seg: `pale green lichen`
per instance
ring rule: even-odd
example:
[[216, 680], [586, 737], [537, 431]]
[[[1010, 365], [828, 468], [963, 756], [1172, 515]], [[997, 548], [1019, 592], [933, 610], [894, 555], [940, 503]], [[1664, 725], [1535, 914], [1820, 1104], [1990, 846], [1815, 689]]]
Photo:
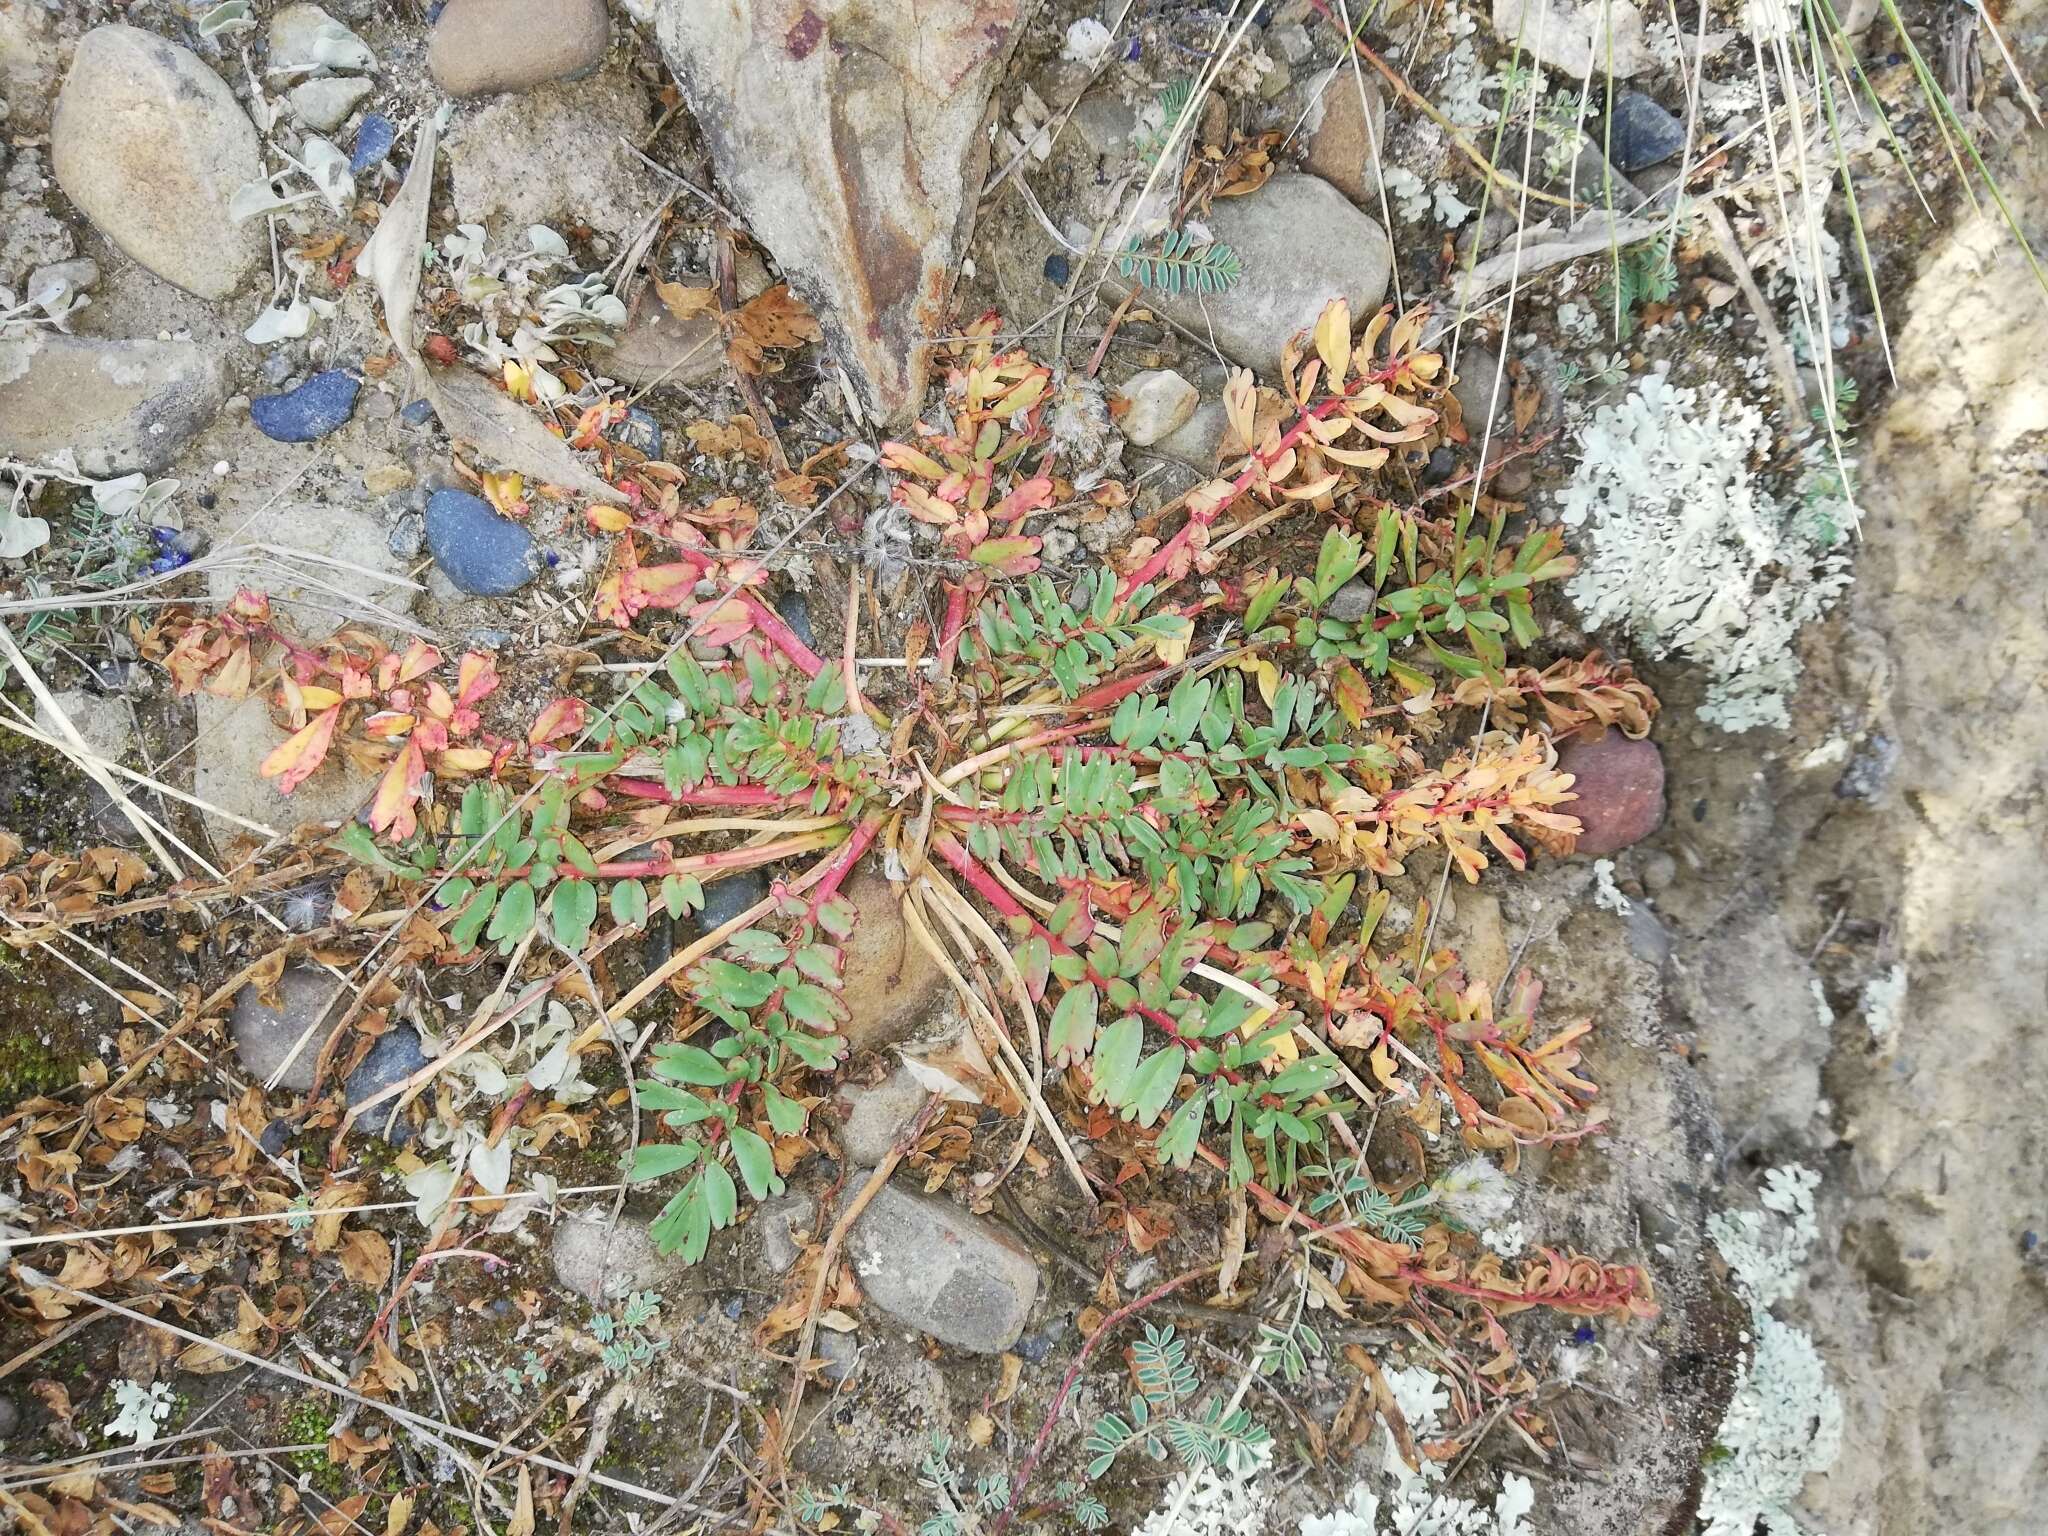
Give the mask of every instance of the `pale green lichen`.
[[1660, 372], [1641, 378], [1628, 396], [1596, 410], [1580, 432], [1581, 463], [1559, 501], [1564, 524], [1581, 530], [1581, 568], [1566, 588], [1591, 627], [1617, 627], [1653, 656], [1678, 655], [1704, 664], [1713, 674], [1700, 717], [1731, 732], [1789, 724], [1788, 701], [1801, 673], [1797, 633], [1832, 607], [1851, 580], [1843, 542], [1854, 527], [1854, 508], [1829, 488], [1817, 464], [1787, 501], [1773, 496], [1749, 466], [1771, 447], [1772, 431], [1758, 408], [1717, 388], [1679, 388]]
[[1805, 1529], [1792, 1511], [1808, 1475], [1830, 1468], [1840, 1451], [1843, 1409], [1810, 1335], [1775, 1316], [1771, 1308], [1796, 1293], [1819, 1228], [1812, 1203], [1819, 1175], [1792, 1165], [1766, 1173], [1760, 1210], [1710, 1216], [1707, 1228], [1750, 1308], [1752, 1356], [1740, 1375], [1708, 1461], [1698, 1513], [1703, 1536], [1803, 1536]]

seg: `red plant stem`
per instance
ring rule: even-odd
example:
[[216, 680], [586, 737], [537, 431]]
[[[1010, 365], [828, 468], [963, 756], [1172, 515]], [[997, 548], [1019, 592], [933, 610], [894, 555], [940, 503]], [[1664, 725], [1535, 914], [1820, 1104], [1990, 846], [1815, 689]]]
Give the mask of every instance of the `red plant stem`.
[[1181, 548], [1188, 542], [1196, 525], [1205, 526], [1253, 484], [1272, 463], [1277, 461], [1309, 432], [1310, 423], [1336, 413], [1361, 388], [1386, 382], [1384, 376], [1366, 373], [1349, 382], [1343, 391], [1304, 411], [1270, 451], [1253, 450], [1253, 462], [1231, 482], [1231, 496], [1207, 511], [1194, 510], [1176, 533], [1122, 583], [1118, 595], [1124, 598], [1169, 568]]
[[946, 612], [942, 625], [938, 657], [941, 677], [950, 677], [957, 654], [959, 642], [967, 620], [969, 604], [969, 583], [963, 582], [950, 586]]
[[1066, 1401], [1095, 1348], [1123, 1322], [1193, 1281], [1214, 1273], [1219, 1266], [1212, 1263], [1177, 1276], [1110, 1313], [1090, 1336], [1062, 1379], [1031, 1448], [1011, 1480], [1010, 1501], [989, 1531], [989, 1536], [1002, 1536], [1016, 1511], [1023, 1507], [1021, 1495], [1042, 1459]]
[[1076, 697], [1070, 708], [1095, 711], [1116, 706], [1125, 697], [1141, 690], [1165, 674], [1167, 669], [1156, 670], [1103, 684]]
[[815, 679], [823, 669], [824, 663], [795, 633], [778, 613], [745, 591], [737, 594], [736, 600], [747, 610], [757, 630], [778, 649], [809, 678]]
[[[565, 882], [594, 878], [613, 879], [641, 878], [743, 869], [769, 863], [818, 847], [817, 834], [807, 834], [755, 847], [722, 850], [680, 857], [607, 862], [598, 864], [593, 877], [564, 862], [556, 867], [556, 878]], [[493, 878], [517, 879], [531, 872], [532, 864], [490, 871]]]
[[[1416, 1287], [1463, 1296], [1496, 1305], [1543, 1305], [1569, 1310], [1579, 1308], [1599, 1310], [1628, 1305], [1635, 1294], [1635, 1286], [1604, 1285], [1596, 1292], [1568, 1292], [1549, 1295], [1521, 1293], [1440, 1278], [1406, 1261], [1408, 1250], [1402, 1245], [1387, 1243], [1354, 1229], [1325, 1225], [1255, 1181], [1247, 1180], [1244, 1187], [1268, 1218], [1284, 1223], [1295, 1222], [1338, 1245], [1371, 1273], [1375, 1246], [1396, 1259], [1395, 1274]], [[1196, 1144], [1200, 1156], [1220, 1171], [1228, 1172], [1228, 1162], [1205, 1144]], [[1604, 1279], [1609, 1266], [1601, 1265]]]
[[765, 786], [753, 784], [726, 785], [706, 784], [672, 793], [662, 784], [647, 780], [621, 778], [608, 780], [604, 787], [626, 796], [675, 806], [710, 807], [780, 808], [794, 803], [793, 797], [776, 794]]
[[1425, 502], [1436, 500], [1461, 488], [1481, 482], [1515, 459], [1529, 455], [1548, 445], [1558, 434], [1551, 430], [1527, 442], [1496, 453], [1491, 462], [1423, 492], [1418, 500]]
[[882, 826], [883, 817], [871, 814], [858, 824], [842, 847], [817, 873], [815, 886], [809, 902], [809, 910], [813, 917], [824, 904], [832, 899], [853, 867], [867, 850]]
[[1106, 811], [1091, 813], [1070, 813], [1052, 818], [1044, 811], [1018, 811], [1012, 812], [988, 811], [976, 807], [940, 803], [935, 808], [937, 814], [945, 820], [957, 825], [1027, 825], [1044, 819], [1054, 819], [1064, 824], [1089, 823], [1104, 823], [1120, 818], [1121, 813]]
[[1107, 716], [1100, 716], [1071, 725], [1044, 731], [1015, 741], [1003, 742], [966, 760], [949, 771], [960, 778], [949, 778], [948, 782], [958, 782], [963, 778], [970, 779], [983, 768], [1021, 752], [1063, 741], [1104, 728], [1110, 722]]
[[[1032, 915], [975, 859], [950, 834], [935, 834], [929, 845], [1005, 917], [1023, 921], [1058, 954], [1080, 957], [1080, 953]], [[1129, 1010], [1154, 1025], [1176, 1043], [1194, 1048], [1180, 1033], [1177, 1021], [1162, 1011], [1135, 1001]], [[1112, 982], [1084, 960], [1085, 978], [1106, 993]], [[1215, 1074], [1234, 1084], [1244, 1081], [1241, 1074], [1221, 1066]]]

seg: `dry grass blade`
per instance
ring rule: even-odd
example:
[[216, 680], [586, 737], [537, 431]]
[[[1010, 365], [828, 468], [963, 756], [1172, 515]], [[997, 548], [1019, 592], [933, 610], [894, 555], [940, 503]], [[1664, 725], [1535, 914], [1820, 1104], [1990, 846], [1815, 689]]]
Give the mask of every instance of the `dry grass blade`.
[[[135, 805], [111, 773], [107, 772], [33, 666], [19, 648], [10, 628], [0, 623], [0, 653], [56, 725], [60, 741], [55, 744], [107, 794], [142, 839], [163, 869], [175, 880], [184, 879], [184, 871], [162, 840], [177, 842], [175, 836]], [[212, 873], [219, 876], [180, 843], [179, 847]]]
[[[796, 1425], [807, 1381], [807, 1367], [826, 1288], [829, 1284], [847, 1233], [886, 1183], [904, 1156], [914, 1147], [944, 1098], [932, 1093], [914, 1119], [904, 1129], [835, 1222], [823, 1244], [795, 1353], [795, 1369], [782, 1421], [785, 1426]], [[785, 1482], [788, 1468], [780, 1468]]]
[[[578, 1467], [536, 1451], [503, 1448], [488, 1436], [367, 1396], [346, 1385], [327, 1380], [209, 1338], [127, 1306], [62, 1285], [53, 1278], [39, 1277], [36, 1283], [70, 1299], [210, 1350], [301, 1386], [343, 1398], [359, 1407], [434, 1437], [443, 1437], [467, 1443], [571, 1477], [577, 1475]], [[592, 1472], [591, 1482], [665, 1508], [676, 1502], [671, 1496], [604, 1473]]]
[[412, 159], [399, 192], [358, 257], [358, 270], [370, 278], [383, 304], [387, 329], [396, 347], [409, 366], [412, 392], [418, 393], [424, 382], [424, 369], [412, 335], [421, 269], [420, 252], [426, 239], [438, 138], [438, 119], [431, 111], [421, 119]]
[[[0, 1238], [0, 1255], [62, 1244], [98, 1242], [123, 1237], [206, 1230], [268, 1222], [285, 1223], [304, 1222], [307, 1212], [284, 1209], [270, 1212], [248, 1212], [167, 1222], [133, 1224], [66, 1232], [55, 1232]], [[362, 1215], [414, 1210], [418, 1202], [410, 1199], [324, 1208], [322, 1214], [337, 1216]], [[553, 1192], [558, 1199], [594, 1194], [612, 1194], [629, 1187], [621, 1181], [563, 1187]], [[523, 1198], [517, 1191], [508, 1196], [488, 1193], [450, 1197], [450, 1206]]]

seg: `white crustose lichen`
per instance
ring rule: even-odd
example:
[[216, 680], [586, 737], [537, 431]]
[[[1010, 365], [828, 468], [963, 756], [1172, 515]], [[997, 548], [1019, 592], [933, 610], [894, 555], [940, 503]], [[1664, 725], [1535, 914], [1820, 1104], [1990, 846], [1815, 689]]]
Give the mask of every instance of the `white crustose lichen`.
[[1818, 1227], [1812, 1203], [1819, 1175], [1792, 1165], [1767, 1172], [1759, 1210], [1710, 1216], [1707, 1228], [1751, 1310], [1753, 1355], [1741, 1374], [1710, 1453], [1698, 1512], [1703, 1536], [1803, 1536], [1804, 1528], [1791, 1511], [1808, 1475], [1829, 1468], [1840, 1450], [1843, 1410], [1810, 1335], [1774, 1316], [1771, 1308], [1797, 1291]]
[[1842, 542], [1855, 523], [1853, 508], [1834, 498], [1778, 500], [1762, 484], [1749, 462], [1770, 447], [1771, 433], [1759, 409], [1716, 388], [1684, 389], [1660, 372], [1644, 376], [1624, 399], [1600, 406], [1580, 432], [1581, 461], [1559, 504], [1564, 524], [1581, 530], [1581, 568], [1567, 586], [1590, 626], [1620, 628], [1654, 656], [1678, 655], [1707, 665], [1713, 674], [1701, 718], [1730, 731], [1789, 724], [1788, 699], [1802, 669], [1794, 642], [1800, 629], [1826, 611], [1851, 581]]

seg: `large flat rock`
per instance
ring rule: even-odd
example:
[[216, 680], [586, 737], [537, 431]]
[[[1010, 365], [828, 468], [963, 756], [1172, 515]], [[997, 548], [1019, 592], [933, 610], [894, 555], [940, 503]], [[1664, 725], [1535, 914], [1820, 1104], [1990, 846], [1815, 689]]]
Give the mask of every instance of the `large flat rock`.
[[839, 0], [660, 0], [655, 21], [664, 52], [681, 80], [729, 197], [819, 315], [833, 344], [883, 421], [903, 422], [921, 406], [928, 360], [921, 338], [937, 332], [989, 157], [985, 126], [990, 96], [1015, 39], [1026, 0], [940, 0], [914, 7]]
[[167, 468], [180, 449], [212, 420], [229, 394], [225, 362], [192, 341], [114, 341], [46, 333], [0, 344], [0, 453], [36, 461], [67, 447], [75, 451], [82, 472], [101, 479], [142, 470], [154, 474]]
[[[1211, 336], [1224, 355], [1267, 376], [1277, 373], [1284, 345], [1297, 332], [1310, 330], [1330, 299], [1345, 297], [1355, 320], [1371, 315], [1385, 299], [1391, 274], [1391, 247], [1383, 228], [1331, 185], [1314, 176], [1282, 172], [1249, 196], [1217, 200], [1206, 222], [1215, 240], [1230, 246], [1242, 260], [1243, 276], [1233, 289], [1220, 294], [1144, 292], [1143, 303], [1202, 337]], [[1111, 286], [1128, 291], [1112, 267]]]
[[191, 51], [151, 32], [119, 24], [95, 28], [80, 40], [56, 106], [51, 133], [51, 159], [58, 183], [76, 206], [123, 252], [151, 271], [204, 299], [220, 299], [232, 294], [255, 266], [263, 249], [258, 221], [234, 225], [227, 214], [234, 191], [264, 174], [255, 127], [222, 79]]

